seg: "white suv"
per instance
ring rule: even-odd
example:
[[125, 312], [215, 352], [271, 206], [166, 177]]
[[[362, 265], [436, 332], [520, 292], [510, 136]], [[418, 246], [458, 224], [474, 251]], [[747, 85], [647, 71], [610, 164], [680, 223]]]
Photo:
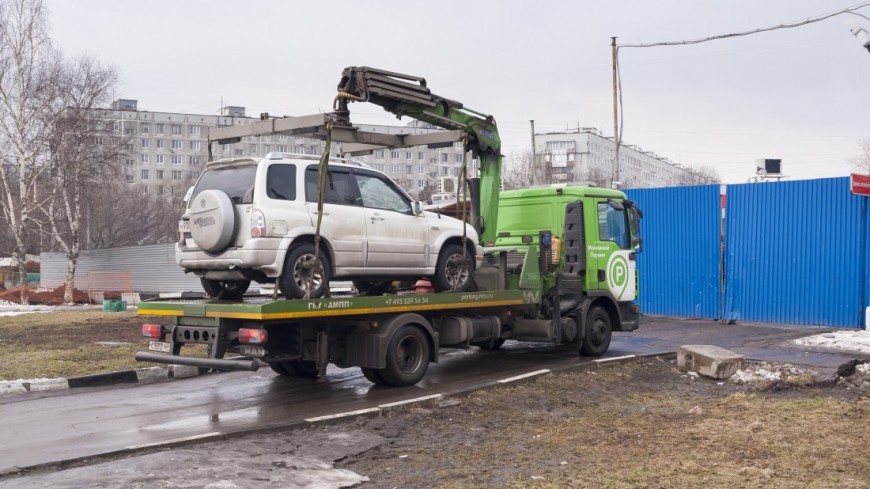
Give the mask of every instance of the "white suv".
[[234, 300], [241, 298], [252, 280], [262, 283], [277, 283], [286, 298], [320, 297], [325, 293], [330, 277], [352, 280], [361, 293], [381, 294], [393, 280], [429, 278], [437, 291], [465, 291], [469, 289], [476, 256], [481, 256], [478, 235], [473, 227], [453, 218], [425, 211], [387, 176], [364, 165], [346, 160], [331, 159], [325, 191], [319, 250], [321, 267], [314, 259], [318, 193], [317, 172], [319, 157], [270, 152], [265, 158], [239, 158], [210, 162], [191, 191], [179, 226], [180, 240], [176, 249], [176, 261], [186, 271], [200, 276], [203, 288], [211, 298]]

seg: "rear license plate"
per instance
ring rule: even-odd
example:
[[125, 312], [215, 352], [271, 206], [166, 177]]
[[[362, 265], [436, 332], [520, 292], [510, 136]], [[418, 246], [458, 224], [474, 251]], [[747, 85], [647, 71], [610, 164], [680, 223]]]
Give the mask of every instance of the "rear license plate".
[[171, 347], [170, 343], [166, 342], [154, 341], [149, 341], [148, 349], [152, 351], [156, 351], [168, 353], [171, 351]]
[[182, 220], [180, 221], [179, 222], [179, 231], [182, 233], [189, 232], [190, 230], [189, 220]]

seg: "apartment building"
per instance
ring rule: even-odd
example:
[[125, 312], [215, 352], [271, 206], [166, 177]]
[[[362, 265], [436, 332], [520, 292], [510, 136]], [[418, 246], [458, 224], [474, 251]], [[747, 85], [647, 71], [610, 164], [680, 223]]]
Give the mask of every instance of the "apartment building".
[[[535, 155], [547, 164], [552, 180], [559, 182], [582, 181], [610, 181], [614, 172], [615, 143], [612, 138], [603, 136], [597, 128], [585, 127], [563, 132], [535, 133]], [[620, 188], [634, 188], [661, 187], [677, 185], [693, 180], [694, 172], [676, 163], [633, 145], [623, 143], [620, 147], [619, 158], [619, 174]]]

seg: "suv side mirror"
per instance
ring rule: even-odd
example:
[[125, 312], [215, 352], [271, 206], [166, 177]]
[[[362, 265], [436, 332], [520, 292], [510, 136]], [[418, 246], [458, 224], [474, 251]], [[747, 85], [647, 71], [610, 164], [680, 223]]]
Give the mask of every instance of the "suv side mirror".
[[421, 215], [423, 212], [423, 202], [421, 201], [413, 201], [412, 204], [412, 212], [414, 216]]
[[189, 187], [185, 194], [183, 198], [183, 201], [185, 204], [188, 203], [192, 195], [194, 188], [194, 186], [190, 186], [192, 187]]

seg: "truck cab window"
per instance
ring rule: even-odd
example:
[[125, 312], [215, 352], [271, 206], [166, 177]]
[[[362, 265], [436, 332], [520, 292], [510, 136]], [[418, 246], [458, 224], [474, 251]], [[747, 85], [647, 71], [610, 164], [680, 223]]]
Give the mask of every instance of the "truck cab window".
[[622, 209], [618, 210], [614, 208], [606, 202], [599, 202], [598, 208], [599, 239], [603, 241], [610, 241], [615, 242], [621, 249], [628, 249], [630, 246], [629, 227], [627, 224], [626, 210]]

